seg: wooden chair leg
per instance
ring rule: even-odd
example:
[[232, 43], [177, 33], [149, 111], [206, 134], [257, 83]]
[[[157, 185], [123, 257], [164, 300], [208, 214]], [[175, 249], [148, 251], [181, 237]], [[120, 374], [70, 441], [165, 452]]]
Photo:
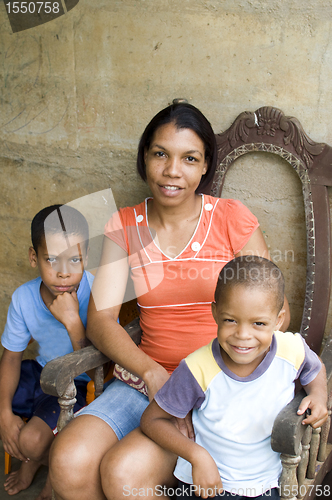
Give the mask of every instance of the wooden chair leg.
[[9, 474], [11, 470], [11, 455], [9, 455], [6, 451], [5, 454], [5, 472], [4, 470], [5, 475]]

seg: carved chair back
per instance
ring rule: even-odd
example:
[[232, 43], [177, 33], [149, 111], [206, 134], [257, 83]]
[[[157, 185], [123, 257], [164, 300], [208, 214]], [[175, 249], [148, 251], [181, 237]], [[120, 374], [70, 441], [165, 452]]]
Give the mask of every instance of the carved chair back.
[[[325, 331], [329, 308], [331, 281], [331, 256], [330, 211], [328, 189], [332, 184], [332, 147], [323, 143], [316, 143], [309, 138], [296, 118], [285, 116], [281, 110], [271, 107], [263, 107], [253, 112], [242, 112], [226, 131], [217, 135], [218, 155], [218, 166], [210, 189], [213, 196], [220, 197], [224, 187], [226, 175], [229, 169], [236, 160], [247, 153], [258, 152], [271, 153], [285, 159], [298, 175], [301, 182], [304, 204], [307, 248], [305, 294], [300, 332], [308, 344], [316, 353], [320, 353]], [[331, 489], [329, 485], [321, 486], [322, 481], [332, 466], [332, 446], [329, 441], [330, 420], [320, 429], [305, 429], [301, 424], [302, 418], [297, 417], [296, 412], [302, 396], [299, 395], [282, 411], [276, 420], [272, 435], [272, 446], [274, 450], [281, 453], [283, 471], [280, 482], [282, 499], [314, 498], [315, 494], [325, 496]], [[327, 337], [325, 350], [322, 355], [327, 369], [329, 394], [329, 407], [331, 407], [332, 373], [332, 339]]]
[[328, 187], [332, 185], [332, 149], [329, 145], [322, 143], [316, 143], [309, 138], [296, 118], [285, 116], [281, 110], [271, 107], [263, 107], [253, 112], [242, 112], [226, 131], [217, 135], [218, 155], [218, 165], [211, 189], [211, 194], [217, 197], [221, 196], [227, 172], [236, 159], [250, 152], [265, 152], [280, 156], [294, 168], [301, 182], [304, 202], [307, 243], [307, 268], [305, 297], [300, 332], [314, 351], [319, 353], [324, 335], [329, 306], [331, 277], [331, 256], [330, 215]]

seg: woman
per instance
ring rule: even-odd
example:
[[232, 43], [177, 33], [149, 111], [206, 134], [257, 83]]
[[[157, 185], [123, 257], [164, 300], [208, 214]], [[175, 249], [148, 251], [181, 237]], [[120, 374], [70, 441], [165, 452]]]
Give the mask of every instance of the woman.
[[[160, 488], [173, 485], [172, 472], [177, 458], [160, 448], [140, 432], [139, 425], [141, 415], [150, 400], [166, 381], [181, 359], [216, 336], [216, 326], [213, 320], [210, 307], [218, 274], [223, 265], [235, 256], [246, 254], [268, 256], [268, 251], [256, 218], [240, 202], [213, 198], [199, 193], [213, 179], [217, 158], [215, 136], [209, 123], [199, 110], [188, 104], [181, 103], [170, 106], [156, 115], [146, 128], [139, 145], [137, 167], [142, 178], [147, 181], [153, 196], [135, 207], [123, 209], [114, 215], [106, 226], [100, 267], [95, 279], [89, 308], [87, 334], [95, 346], [121, 366], [144, 381], [147, 388], [148, 397], [118, 379], [77, 418], [64, 429], [55, 442], [51, 456], [51, 481], [59, 500], [89, 500], [129, 498], [140, 496], [166, 498], [167, 491]], [[142, 339], [140, 347], [136, 346], [116, 320], [125, 294], [130, 271], [141, 312]], [[176, 421], [182, 430], [192, 436], [190, 419]], [[288, 316], [288, 304], [284, 301]]]

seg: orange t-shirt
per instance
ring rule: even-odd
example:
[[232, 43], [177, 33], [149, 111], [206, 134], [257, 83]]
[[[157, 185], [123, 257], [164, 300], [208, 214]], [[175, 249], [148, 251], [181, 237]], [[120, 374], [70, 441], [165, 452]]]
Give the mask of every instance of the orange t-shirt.
[[202, 195], [202, 208], [195, 232], [187, 245], [177, 257], [171, 258], [164, 254], [158, 246], [156, 237], [151, 232], [148, 225], [147, 210], [148, 199], [136, 206], [120, 209], [108, 222], [105, 227], [105, 234], [127, 252], [131, 274], [140, 311], [140, 321], [142, 330], [141, 349], [170, 373], [177, 367], [180, 361], [192, 352], [208, 343], [216, 336], [217, 328], [211, 313], [211, 303], [214, 299], [214, 293], [220, 269], [243, 248], [259, 225], [256, 217], [240, 202], [235, 200], [215, 198], [207, 195]]

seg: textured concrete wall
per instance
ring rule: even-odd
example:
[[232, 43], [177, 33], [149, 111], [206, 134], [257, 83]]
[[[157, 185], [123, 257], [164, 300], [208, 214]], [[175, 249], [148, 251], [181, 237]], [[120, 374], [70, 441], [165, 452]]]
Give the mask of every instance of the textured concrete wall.
[[[147, 121], [160, 109], [177, 97], [185, 97], [208, 116], [216, 132], [224, 131], [241, 111], [272, 105], [299, 119], [309, 136], [316, 141], [332, 143], [331, 111], [332, 43], [331, 30], [332, 8], [330, 0], [170, 0], [166, 1], [146, 0], [80, 0], [79, 4], [65, 16], [39, 27], [12, 34], [3, 3], [0, 4], [0, 157], [1, 183], [0, 187], [2, 236], [0, 246], [1, 299], [0, 324], [2, 330], [11, 294], [19, 284], [35, 276], [28, 264], [29, 225], [34, 213], [50, 203], [64, 203], [111, 187], [117, 207], [142, 201], [149, 189], [137, 178], [134, 168], [137, 143]], [[225, 195], [241, 199], [258, 215], [273, 256], [283, 255], [277, 262], [287, 273], [287, 293], [290, 299], [293, 317], [292, 329], [298, 328], [303, 300], [304, 279], [298, 277], [305, 267], [304, 221], [298, 215], [302, 202], [299, 181], [287, 165], [266, 155], [262, 161], [253, 155], [248, 159], [238, 160], [228, 177]], [[105, 207], [100, 206], [101, 218], [105, 216]], [[294, 243], [294, 261], [290, 262], [291, 252]], [[249, 176], [248, 168], [255, 168]]]

